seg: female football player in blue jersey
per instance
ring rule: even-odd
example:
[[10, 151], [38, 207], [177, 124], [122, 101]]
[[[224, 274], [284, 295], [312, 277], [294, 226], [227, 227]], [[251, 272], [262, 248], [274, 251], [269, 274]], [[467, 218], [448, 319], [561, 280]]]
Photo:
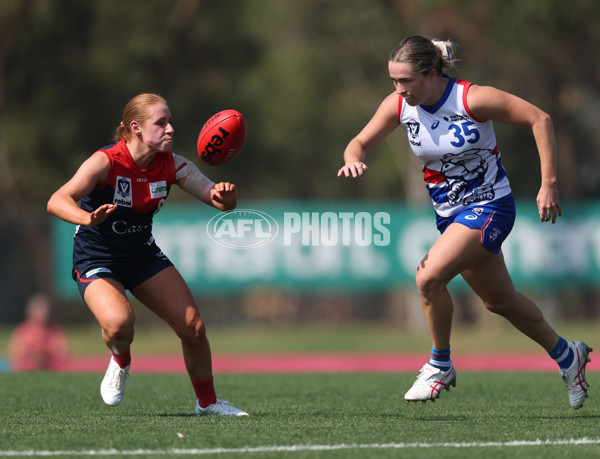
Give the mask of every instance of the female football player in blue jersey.
[[48, 212], [76, 226], [73, 256], [73, 277], [85, 302], [101, 326], [104, 342], [112, 354], [100, 391], [105, 404], [117, 406], [122, 400], [131, 362], [130, 346], [134, 338], [134, 312], [126, 294], [127, 289], [142, 303], [166, 322], [181, 340], [184, 360], [196, 395], [196, 414], [209, 414], [243, 416], [247, 413], [216, 397], [212, 373], [211, 352], [204, 325], [191, 292], [181, 275], [157, 246], [152, 235], [152, 218], [167, 198], [171, 186], [175, 184], [207, 204], [224, 211], [234, 209], [237, 204], [236, 186], [228, 182], [214, 183], [201, 173], [192, 162], [171, 152], [174, 132], [170, 110], [165, 100], [156, 94], [140, 94], [132, 99], [125, 108], [122, 121], [117, 129], [114, 145], [98, 150], [85, 161], [71, 179], [51, 196], [47, 206]]
[[588, 393], [585, 371], [591, 349], [583, 342], [567, 342], [552, 329], [536, 304], [515, 290], [504, 261], [500, 246], [512, 229], [515, 218], [515, 205], [493, 129], [492, 121], [532, 129], [541, 163], [541, 186], [537, 198], [540, 222], [554, 221], [561, 215], [555, 163], [556, 148], [551, 118], [540, 109], [517, 97], [492, 87], [480, 86], [448, 76], [445, 71], [454, 68], [455, 44], [411, 35], [402, 41], [389, 55], [388, 70], [396, 90], [385, 98], [372, 118], [358, 135], [350, 141], [344, 153], [345, 165], [338, 171], [338, 177], [363, 177], [367, 169], [365, 159], [368, 152], [399, 126], [405, 127], [412, 150], [422, 160], [425, 182], [436, 214], [437, 226], [441, 234], [417, 267], [416, 282], [432, 341], [431, 359], [422, 368], [413, 386], [404, 396], [407, 401], [435, 400], [442, 390], [456, 385], [456, 375], [450, 356], [450, 343], [453, 303], [446, 286], [456, 275], [461, 275], [490, 311], [502, 315], [519, 330], [543, 347], [558, 363], [559, 371], [567, 386], [571, 408], [579, 409]]

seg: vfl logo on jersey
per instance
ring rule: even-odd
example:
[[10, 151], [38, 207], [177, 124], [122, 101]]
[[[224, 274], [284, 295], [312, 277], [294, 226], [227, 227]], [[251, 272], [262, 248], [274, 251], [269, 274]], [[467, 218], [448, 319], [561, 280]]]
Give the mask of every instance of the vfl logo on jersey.
[[116, 181], [115, 193], [114, 194], [113, 203], [125, 207], [132, 207], [133, 202], [132, 195], [132, 188], [131, 179], [126, 177], [117, 176]]
[[421, 146], [420, 135], [420, 123], [413, 119], [412, 119], [407, 122], [407, 130], [409, 137], [409, 141], [412, 145], [417, 146]]
[[158, 182], [153, 182], [149, 183], [150, 190], [150, 194], [152, 199], [159, 198], [167, 197], [168, 187], [167, 189], [166, 181], [160, 181]]

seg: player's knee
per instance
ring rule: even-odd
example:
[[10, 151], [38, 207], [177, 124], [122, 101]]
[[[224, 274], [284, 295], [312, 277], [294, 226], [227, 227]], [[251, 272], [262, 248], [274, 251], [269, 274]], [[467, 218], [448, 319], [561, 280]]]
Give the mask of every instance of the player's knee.
[[487, 310], [495, 314], [499, 315], [504, 316], [508, 314], [511, 308], [510, 306], [510, 302], [505, 301], [499, 297], [498, 298], [484, 299], [483, 301], [485, 306]]
[[203, 342], [207, 339], [206, 334], [206, 329], [204, 323], [200, 317], [197, 316], [192, 319], [187, 321], [185, 326], [179, 334], [180, 339], [191, 344], [199, 342]]
[[415, 278], [418, 291], [424, 297], [428, 297], [438, 292], [442, 289], [445, 289], [447, 282], [443, 279], [436, 275], [430, 271], [425, 269], [418, 269]]
[[121, 315], [112, 317], [102, 323], [102, 327], [104, 334], [112, 340], [119, 341], [133, 341], [135, 318], [133, 313]]
[[195, 341], [202, 341], [206, 340], [206, 330], [204, 322], [200, 319], [199, 319], [189, 327], [192, 329], [193, 337]]

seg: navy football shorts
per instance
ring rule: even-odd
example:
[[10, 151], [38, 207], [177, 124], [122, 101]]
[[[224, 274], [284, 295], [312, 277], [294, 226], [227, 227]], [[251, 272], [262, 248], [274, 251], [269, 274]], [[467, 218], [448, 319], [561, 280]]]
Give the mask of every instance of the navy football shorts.
[[481, 242], [484, 247], [491, 252], [496, 254], [500, 252], [501, 246], [504, 241], [512, 230], [515, 220], [516, 212], [514, 198], [510, 195], [495, 201], [481, 205], [473, 205], [465, 208], [454, 215], [446, 218], [437, 217], [437, 227], [442, 234], [451, 223], [459, 223], [470, 228], [481, 230]]
[[164, 269], [173, 265], [169, 259], [154, 242], [150, 245], [145, 247], [142, 253], [136, 255], [125, 260], [116, 260], [108, 258], [87, 259], [74, 262], [72, 273], [72, 277], [76, 281], [82, 298], [88, 285], [95, 280], [101, 278], [108, 278], [116, 280], [133, 293], [133, 289]]

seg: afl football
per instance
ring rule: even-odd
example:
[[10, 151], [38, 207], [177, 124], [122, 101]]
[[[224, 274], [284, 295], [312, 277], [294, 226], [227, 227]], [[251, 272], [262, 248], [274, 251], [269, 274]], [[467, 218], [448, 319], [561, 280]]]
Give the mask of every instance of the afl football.
[[228, 109], [219, 112], [212, 116], [203, 126], [199, 134], [197, 144], [197, 151], [200, 158], [206, 163], [214, 166], [226, 163], [232, 159], [241, 149], [244, 143], [246, 135], [246, 122], [244, 116], [236, 110]]

